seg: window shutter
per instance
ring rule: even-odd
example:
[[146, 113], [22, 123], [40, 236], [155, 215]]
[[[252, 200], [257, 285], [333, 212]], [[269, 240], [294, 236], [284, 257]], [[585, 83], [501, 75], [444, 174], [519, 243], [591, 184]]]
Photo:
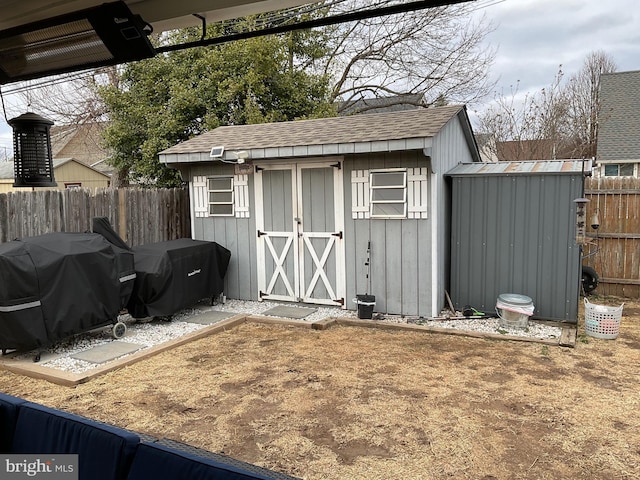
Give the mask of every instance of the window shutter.
[[208, 216], [208, 203], [207, 180], [207, 176], [193, 176], [192, 189], [194, 212], [195, 217], [199, 218]]
[[236, 218], [250, 218], [249, 201], [248, 175], [234, 175], [234, 209]]
[[369, 170], [355, 170], [351, 172], [352, 196], [352, 219], [370, 219], [369, 182]]
[[408, 200], [407, 210], [408, 218], [419, 219], [424, 219], [428, 218], [428, 168], [408, 168], [408, 180], [407, 202]]

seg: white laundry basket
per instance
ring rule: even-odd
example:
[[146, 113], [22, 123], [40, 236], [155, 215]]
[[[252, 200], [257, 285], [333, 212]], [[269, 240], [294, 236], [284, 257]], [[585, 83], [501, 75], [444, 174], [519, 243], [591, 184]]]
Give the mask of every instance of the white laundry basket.
[[592, 303], [586, 298], [584, 298], [585, 308], [585, 331], [587, 335], [597, 338], [604, 339], [616, 339], [619, 333], [623, 308], [623, 304], [617, 307], [600, 305]]

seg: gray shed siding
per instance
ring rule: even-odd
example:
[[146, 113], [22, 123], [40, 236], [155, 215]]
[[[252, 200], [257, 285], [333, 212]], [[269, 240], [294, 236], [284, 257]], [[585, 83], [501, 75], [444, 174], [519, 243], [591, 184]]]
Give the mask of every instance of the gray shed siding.
[[437, 262], [438, 268], [435, 273], [437, 277], [432, 281], [436, 286], [434, 316], [439, 314], [445, 305], [445, 290], [450, 284], [450, 268], [451, 252], [450, 248], [451, 228], [451, 187], [444, 174], [458, 164], [473, 162], [473, 158], [464, 137], [464, 133], [460, 123], [459, 117], [455, 117], [446, 124], [434, 138], [432, 152], [435, 173], [432, 177], [432, 183], [435, 189], [434, 196], [439, 204], [432, 212], [432, 220], [437, 226], [434, 243], [436, 243], [434, 255]]
[[[376, 312], [410, 315], [414, 316], [431, 314], [431, 276], [432, 258], [430, 244], [431, 232], [430, 219], [353, 219], [350, 207], [352, 203], [351, 174], [352, 170], [362, 170], [428, 166], [428, 160], [421, 151], [395, 153], [362, 155], [345, 158], [344, 171], [345, 220], [347, 307], [352, 310], [357, 307], [353, 301], [356, 294], [368, 293], [376, 296]], [[371, 289], [367, 286], [366, 270], [367, 246], [371, 241]]]
[[[376, 154], [346, 157], [344, 166], [345, 218], [345, 232], [347, 268], [346, 272], [348, 308], [357, 308], [353, 301], [355, 294], [369, 293], [376, 296], [376, 312], [424, 317], [437, 316], [445, 304], [445, 290], [449, 280], [450, 232], [451, 205], [449, 188], [443, 174], [457, 164], [473, 161], [458, 117], [453, 117], [433, 139], [430, 160], [422, 149], [398, 153]], [[351, 170], [361, 170], [400, 167], [428, 167], [436, 172], [429, 175], [429, 211], [427, 219], [380, 220], [352, 220], [349, 208], [352, 202], [350, 183]], [[371, 288], [368, 292], [365, 264], [367, 245], [371, 241]]]
[[[192, 216], [193, 238], [202, 240], [215, 241], [231, 251], [231, 257], [225, 280], [224, 294], [229, 298], [248, 300], [256, 300], [258, 296], [256, 261], [256, 244], [257, 232], [255, 224], [255, 201], [252, 175], [249, 175], [249, 190], [251, 210], [250, 218], [220, 217], [210, 217], [200, 218]], [[189, 170], [188, 180], [193, 183], [193, 177], [199, 175], [233, 175], [234, 167], [229, 165], [207, 164], [193, 166]]]
[[575, 199], [582, 196], [582, 175], [545, 175], [523, 174], [506, 176], [481, 175], [452, 177], [452, 227], [451, 296], [457, 310], [468, 304], [478, 309], [490, 312], [494, 310], [498, 295], [505, 293], [517, 293], [531, 297], [535, 306], [534, 317], [564, 321], [576, 322], [581, 274], [579, 247], [575, 243]]
[[469, 163], [474, 161], [470, 150], [465, 138], [463, 130], [458, 116], [454, 117], [434, 136], [432, 144], [432, 155], [435, 161], [434, 168], [435, 172], [441, 174], [446, 172], [455, 166], [461, 163]]
[[[421, 317], [436, 316], [445, 305], [445, 290], [449, 283], [451, 200], [450, 184], [443, 174], [457, 164], [473, 161], [472, 151], [461, 120], [463, 115], [453, 115], [432, 137], [399, 140], [371, 144], [370, 148], [354, 149], [329, 155], [325, 150], [317, 157], [254, 159], [255, 163], [261, 165], [326, 161], [342, 163], [344, 243], [344, 272], [345, 300], [347, 308], [356, 309], [355, 298], [357, 294], [369, 293], [376, 296], [376, 312]], [[425, 168], [427, 172], [426, 180], [428, 213], [426, 218], [388, 219], [352, 219], [352, 204], [351, 171], [385, 168]], [[192, 216], [193, 238], [219, 242], [231, 251], [231, 259], [225, 282], [225, 295], [230, 298], [257, 300], [259, 296], [255, 186], [255, 174], [248, 174], [249, 218]], [[172, 161], [181, 168], [184, 177], [192, 186], [195, 177], [234, 174], [234, 165], [208, 161], [207, 154], [181, 153]], [[324, 218], [318, 208], [331, 209], [331, 198], [323, 202], [306, 199], [311, 210], [303, 214], [315, 224]], [[367, 245], [371, 242], [371, 262], [370, 289], [366, 275]], [[276, 220], [284, 210], [281, 201], [277, 210], [265, 217], [265, 221]], [[338, 274], [330, 269], [334, 262], [328, 262], [329, 277]], [[403, 150], [393, 150], [399, 142], [403, 142]], [[267, 264], [267, 278], [273, 273]]]

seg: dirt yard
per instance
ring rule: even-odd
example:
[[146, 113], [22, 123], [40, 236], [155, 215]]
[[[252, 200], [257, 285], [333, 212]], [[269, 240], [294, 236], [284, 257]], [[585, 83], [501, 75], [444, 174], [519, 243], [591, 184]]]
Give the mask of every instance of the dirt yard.
[[[596, 340], [579, 332], [575, 349], [529, 343], [338, 326], [322, 331], [275, 325], [247, 324], [177, 348], [74, 387], [63, 387], [0, 370], [0, 391], [158, 437], [167, 437], [305, 479], [617, 479], [640, 479], [640, 303], [626, 301], [620, 336], [615, 340]], [[619, 304], [621, 299], [596, 299], [592, 302]]]

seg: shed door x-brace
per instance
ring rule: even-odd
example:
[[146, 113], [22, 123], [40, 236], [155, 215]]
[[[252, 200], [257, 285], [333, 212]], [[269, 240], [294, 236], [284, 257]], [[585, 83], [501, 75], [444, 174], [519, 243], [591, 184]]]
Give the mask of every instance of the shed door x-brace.
[[345, 277], [343, 203], [341, 171], [334, 163], [306, 163], [260, 166], [255, 174], [256, 206], [258, 281], [261, 299], [297, 301], [319, 304], [344, 305]]

